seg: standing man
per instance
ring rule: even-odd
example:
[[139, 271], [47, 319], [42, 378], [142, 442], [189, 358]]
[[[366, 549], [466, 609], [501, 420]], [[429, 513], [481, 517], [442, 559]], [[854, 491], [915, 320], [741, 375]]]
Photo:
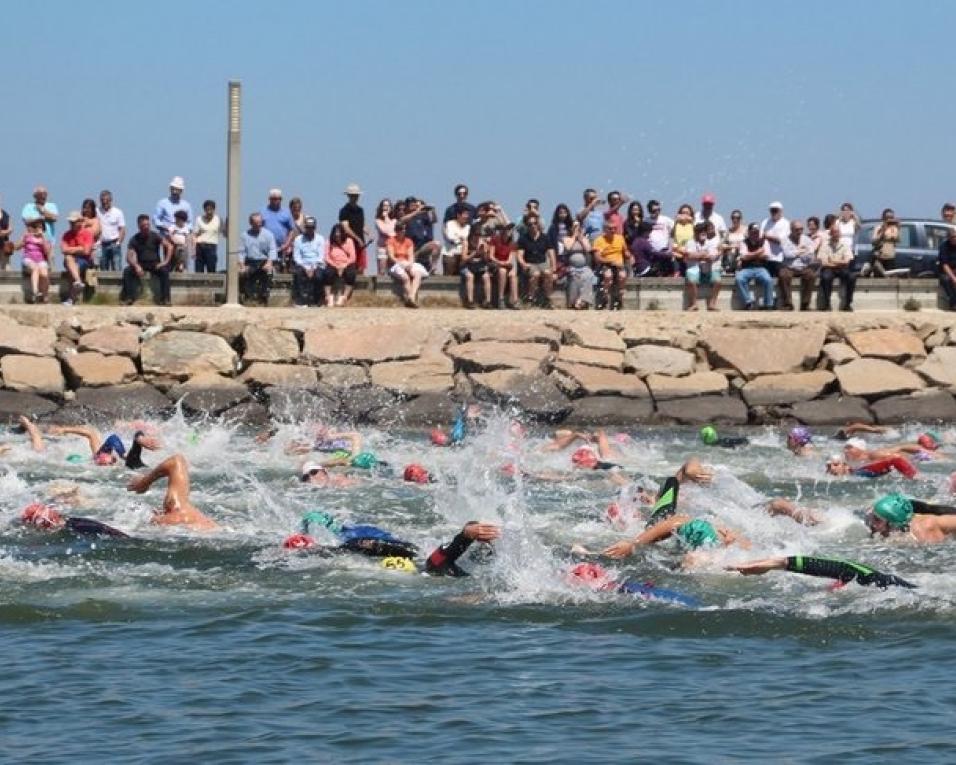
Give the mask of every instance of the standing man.
[[694, 223], [713, 223], [718, 237], [723, 240], [728, 232], [728, 228], [722, 216], [714, 210], [716, 199], [712, 193], [705, 193], [701, 199], [701, 209], [695, 214]]
[[46, 188], [38, 185], [33, 192], [33, 202], [26, 204], [22, 210], [21, 217], [24, 223], [28, 223], [34, 220], [43, 220], [45, 237], [51, 244], [55, 243], [55, 224], [58, 218], [58, 209], [56, 204], [48, 201], [48, 193]]
[[956, 229], [951, 229], [947, 238], [941, 242], [938, 255], [940, 283], [946, 295], [949, 310], [956, 310]]
[[161, 237], [166, 237], [175, 222], [175, 213], [179, 210], [185, 211], [187, 215], [187, 224], [191, 232], [194, 221], [193, 211], [189, 202], [181, 197], [184, 190], [184, 182], [182, 177], [176, 176], [171, 179], [169, 186], [169, 195], [159, 200], [156, 207], [153, 218], [153, 223]]
[[852, 270], [853, 254], [841, 236], [840, 222], [834, 222], [829, 229], [829, 238], [822, 243], [817, 254], [821, 266], [819, 294], [820, 310], [831, 311], [831, 297], [834, 278], [839, 278], [841, 283], [841, 311], [852, 311], [852, 302], [857, 274]]
[[362, 192], [358, 184], [352, 183], [346, 187], [344, 193], [347, 198], [347, 202], [339, 211], [338, 220], [342, 225], [348, 237], [354, 242], [356, 254], [356, 265], [359, 273], [364, 274], [367, 266], [366, 242], [370, 238], [370, 234], [365, 225], [365, 216], [363, 208], [359, 204], [359, 198]]
[[101, 228], [100, 242], [101, 250], [99, 269], [112, 271], [118, 269], [122, 256], [122, 247], [126, 234], [126, 225], [123, 211], [113, 205], [113, 198], [110, 190], [103, 190], [100, 195], [100, 206], [97, 213]]
[[577, 213], [576, 217], [580, 224], [585, 235], [592, 241], [602, 234], [603, 229], [604, 215], [598, 209], [603, 203], [596, 190], [592, 188], [588, 188], [583, 193], [584, 207]]
[[793, 220], [790, 226], [790, 233], [783, 244], [783, 259], [778, 274], [778, 299], [782, 310], [794, 310], [791, 285], [794, 277], [800, 280], [800, 311], [809, 311], [815, 277], [813, 269], [814, 259], [814, 243], [804, 232], [804, 223], [799, 220]]
[[243, 279], [246, 299], [254, 299], [264, 306], [268, 304], [274, 262], [278, 257], [276, 240], [272, 233], [264, 227], [263, 219], [261, 213], [253, 213], [249, 218], [249, 229], [243, 233], [241, 240], [241, 259], [239, 269], [240, 275]]
[[470, 224], [474, 222], [478, 214], [477, 208], [467, 201], [469, 193], [468, 187], [463, 184], [458, 184], [454, 189], [455, 202], [448, 206], [444, 212], [443, 225], [458, 218], [458, 212], [464, 209], [467, 213], [466, 223]]
[[291, 271], [293, 241], [297, 233], [295, 222], [289, 211], [282, 206], [283, 194], [280, 188], [272, 188], [269, 192], [267, 205], [262, 209], [261, 214], [264, 228], [272, 234], [276, 244], [278, 255], [278, 264], [283, 271]]
[[310, 304], [320, 306], [324, 304], [324, 293], [326, 242], [323, 236], [316, 234], [317, 221], [313, 216], [307, 216], [304, 221], [304, 232], [295, 238], [293, 246], [294, 273], [293, 280], [293, 296], [296, 307], [306, 307]]
[[783, 259], [783, 244], [790, 233], [790, 223], [783, 215], [783, 208], [782, 203], [776, 201], [769, 204], [769, 217], [762, 221], [760, 231], [765, 243], [766, 253], [766, 259], [764, 265], [771, 277], [776, 277]]
[[123, 286], [120, 301], [125, 305], [131, 305], [138, 297], [142, 278], [147, 272], [156, 275], [160, 284], [160, 293], [159, 304], [170, 305], [169, 265], [171, 258], [171, 253], [167, 244], [161, 236], [150, 229], [150, 215], [142, 214], [137, 217], [137, 233], [130, 238], [127, 251], [127, 266], [123, 272]]

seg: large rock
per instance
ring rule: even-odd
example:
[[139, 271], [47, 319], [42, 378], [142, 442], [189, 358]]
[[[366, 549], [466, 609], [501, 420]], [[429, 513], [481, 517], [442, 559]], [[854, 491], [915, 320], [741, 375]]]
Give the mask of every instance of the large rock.
[[450, 346], [447, 352], [465, 371], [490, 371], [504, 369], [518, 369], [530, 375], [540, 369], [544, 361], [550, 357], [551, 351], [550, 345], [539, 343], [511, 343], [492, 341], [479, 341]]
[[564, 335], [567, 343], [591, 349], [617, 351], [624, 351], [626, 347], [624, 342], [618, 333], [609, 329], [594, 326], [582, 322], [576, 324], [565, 331]]
[[275, 386], [297, 388], [309, 388], [317, 385], [318, 379], [315, 369], [307, 366], [261, 362], [255, 362], [238, 377], [239, 382], [264, 387]]
[[645, 318], [640, 321], [627, 322], [619, 335], [628, 347], [643, 345], [652, 345], [670, 347], [691, 351], [697, 346], [698, 338], [696, 332], [687, 329], [671, 327], [649, 326]]
[[138, 357], [140, 349], [139, 335], [140, 331], [138, 327], [127, 324], [106, 326], [92, 331], [80, 337], [78, 343], [78, 350], [83, 351], [90, 351], [108, 355], [118, 355], [133, 358]]
[[37, 356], [53, 356], [56, 339], [56, 332], [51, 327], [37, 327], [27, 326], [4, 320], [0, 325], [0, 355], [10, 353]]
[[78, 389], [72, 402], [61, 411], [77, 410], [94, 415], [101, 421], [108, 421], [114, 419], [138, 419], [159, 415], [172, 408], [169, 399], [152, 386], [142, 382], [135, 382], [124, 385], [97, 388], [83, 387]]
[[830, 368], [843, 364], [848, 363], [859, 358], [859, 354], [850, 346], [844, 343], [832, 342], [824, 345], [822, 350]]
[[247, 387], [234, 379], [208, 373], [204, 373], [195, 376], [184, 382], [173, 386], [166, 394], [174, 402], [182, 402], [183, 407], [193, 412], [218, 414], [231, 407], [248, 400], [251, 395]]
[[[571, 411], [571, 403], [551, 378], [539, 373], [529, 375], [517, 370], [506, 369], [482, 373], [475, 373], [470, 375], [478, 393], [484, 394], [484, 397], [505, 406], [514, 406], [533, 418], [549, 422], [558, 421]], [[594, 367], [588, 369], [604, 371]]]
[[877, 401], [871, 405], [879, 423], [906, 423], [919, 422], [926, 424], [937, 422], [956, 422], [956, 401], [951, 394], [943, 391], [926, 391], [909, 395], [893, 396]]
[[645, 378], [653, 374], [676, 376], [688, 375], [694, 372], [696, 359], [694, 353], [676, 348], [648, 344], [634, 347], [625, 353], [625, 364], [627, 368], [633, 369], [639, 377]]
[[854, 350], [863, 357], [875, 358], [901, 362], [911, 358], [922, 358], [926, 356], [926, 351], [920, 338], [914, 334], [896, 329], [869, 329], [848, 334], [847, 340]]
[[95, 352], [68, 353], [63, 358], [67, 374], [73, 387], [100, 387], [121, 385], [135, 381], [138, 376], [138, 372], [131, 359], [125, 356], [109, 356]]
[[449, 391], [454, 385], [453, 375], [454, 369], [452, 361], [446, 357], [432, 357], [403, 362], [389, 362], [373, 365], [369, 371], [372, 383], [392, 391], [408, 395], [419, 395], [427, 393], [441, 393]]
[[418, 396], [397, 406], [399, 420], [405, 427], [427, 427], [446, 426], [456, 418], [460, 405], [445, 394], [430, 393]]
[[4, 387], [11, 390], [37, 394], [58, 395], [63, 394], [65, 383], [59, 361], [53, 358], [32, 356], [17, 354], [8, 354], [0, 358], [0, 370], [2, 374]]
[[293, 331], [277, 329], [266, 329], [254, 324], [249, 324], [245, 329], [242, 335], [245, 349], [243, 355], [243, 362], [293, 363], [298, 359], [300, 350], [298, 341]]
[[369, 384], [369, 376], [364, 366], [354, 364], [321, 364], [315, 367], [321, 382], [335, 388], [349, 388]]
[[560, 342], [562, 335], [561, 331], [554, 327], [529, 322], [514, 324], [495, 324], [465, 329], [464, 332], [471, 341], [481, 341], [492, 340], [502, 342], [542, 343], [547, 343], [556, 349]]
[[919, 374], [934, 385], [950, 388], [956, 388], [956, 347], [948, 346], [940, 346], [934, 348], [924, 363], [914, 370]]
[[741, 400], [728, 396], [708, 395], [690, 399], [679, 399], [662, 401], [657, 404], [658, 418], [684, 424], [722, 423], [735, 424], [746, 424], [748, 420], [748, 409]]
[[31, 393], [7, 390], [0, 390], [0, 423], [8, 424], [16, 422], [21, 414], [34, 419], [51, 415], [59, 410], [59, 406], [50, 400]]
[[266, 388], [264, 392], [268, 400], [268, 409], [273, 418], [295, 422], [314, 421], [329, 423], [328, 422], [348, 421], [349, 417], [337, 392], [320, 383], [316, 388], [310, 389], [275, 386]]
[[619, 371], [623, 370], [624, 355], [619, 351], [596, 350], [576, 345], [564, 345], [559, 349], [558, 361], [562, 362], [603, 367]]
[[343, 392], [342, 399], [345, 414], [348, 421], [357, 424], [372, 422], [387, 422], [388, 418], [382, 417], [383, 413], [391, 416], [397, 408], [395, 395], [381, 387], [372, 385]]
[[575, 381], [579, 387], [581, 393], [588, 396], [603, 395], [636, 398], [647, 398], [649, 394], [646, 384], [635, 374], [619, 372], [614, 370], [580, 364], [559, 363], [555, 367], [556, 372]]
[[748, 382], [740, 392], [749, 407], [787, 404], [811, 400], [821, 395], [836, 379], [831, 372], [821, 371], [762, 376]]
[[232, 319], [214, 322], [210, 322], [206, 328], [205, 332], [221, 337], [231, 345], [237, 341], [242, 335], [247, 325], [246, 320]]
[[316, 328], [307, 330], [304, 334], [303, 358], [310, 362], [343, 362], [352, 361], [372, 363], [416, 358], [420, 356], [432, 332], [427, 326], [416, 324], [410, 319], [406, 324], [396, 324]]
[[840, 366], [834, 369], [844, 395], [874, 398], [909, 392], [921, 389], [926, 386], [921, 378], [912, 371], [889, 361], [871, 358], [862, 358]]
[[646, 382], [655, 401], [664, 401], [722, 394], [728, 390], [728, 381], [726, 377], [718, 372], [709, 371], [691, 374], [683, 377], [674, 377], [656, 374], [648, 376]]
[[803, 424], [815, 426], [840, 426], [852, 422], [873, 423], [874, 417], [863, 398], [831, 396], [823, 399], [795, 403], [791, 411], [792, 416]]
[[238, 356], [234, 349], [221, 337], [217, 335], [186, 331], [172, 331], [155, 335], [143, 343], [141, 350], [141, 362], [144, 375], [175, 379], [181, 381], [202, 373], [214, 373], [229, 375], [235, 373]]
[[637, 422], [642, 422], [652, 418], [654, 413], [654, 407], [650, 398], [630, 398], [615, 396], [590, 396], [574, 401], [572, 411], [563, 422], [569, 425], [598, 427], [609, 426], [624, 426]]
[[795, 328], [742, 328], [719, 326], [707, 328], [703, 334], [703, 342], [708, 349], [713, 367], [734, 367], [748, 380], [764, 374], [778, 374], [801, 371], [815, 366], [826, 337], [826, 330], [823, 326], [812, 325]]
[[252, 428], [259, 429], [269, 424], [270, 420], [270, 412], [265, 406], [256, 402], [244, 402], [223, 412], [220, 419], [227, 425], [240, 425]]

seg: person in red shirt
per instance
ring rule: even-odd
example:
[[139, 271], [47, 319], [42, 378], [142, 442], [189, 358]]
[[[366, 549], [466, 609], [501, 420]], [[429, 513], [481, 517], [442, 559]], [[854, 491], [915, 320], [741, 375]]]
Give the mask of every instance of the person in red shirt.
[[518, 310], [518, 285], [516, 275], [515, 245], [513, 239], [513, 224], [497, 226], [491, 239], [491, 255], [490, 262], [498, 288], [498, 307], [500, 307], [501, 298], [505, 295], [505, 304], [508, 309]]
[[70, 306], [77, 300], [84, 288], [85, 284], [83, 279], [88, 268], [92, 267], [93, 236], [91, 230], [83, 225], [84, 221], [82, 215], [77, 211], [69, 212], [68, 219], [71, 228], [61, 237], [61, 248], [64, 255], [65, 266], [72, 280], [69, 296], [63, 303]]

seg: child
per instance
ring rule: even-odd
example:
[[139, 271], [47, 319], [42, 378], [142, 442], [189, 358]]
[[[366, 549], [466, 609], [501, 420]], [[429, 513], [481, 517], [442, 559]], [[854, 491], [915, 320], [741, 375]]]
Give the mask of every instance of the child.
[[172, 259], [172, 271], [183, 272], [186, 268], [186, 261], [192, 249], [193, 237], [188, 222], [188, 216], [185, 210], [177, 210], [174, 215], [174, 223], [167, 233], [167, 239], [172, 245], [173, 254]]
[[43, 220], [35, 220], [27, 222], [27, 229], [20, 241], [16, 244], [15, 249], [24, 251], [23, 258], [24, 267], [28, 269], [30, 273], [32, 299], [38, 303], [46, 303], [48, 299], [49, 281], [49, 261], [52, 254], [52, 244], [44, 237]]

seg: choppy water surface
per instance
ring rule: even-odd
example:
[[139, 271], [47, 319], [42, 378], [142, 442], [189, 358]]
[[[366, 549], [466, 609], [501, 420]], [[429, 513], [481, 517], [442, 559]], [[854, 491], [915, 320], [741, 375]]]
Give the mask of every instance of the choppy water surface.
[[[795, 459], [784, 448], [782, 432], [756, 430], [747, 449], [702, 453], [718, 469], [714, 487], [683, 489], [680, 506], [740, 530], [753, 541], [751, 552], [724, 552], [702, 571], [683, 572], [677, 549], [668, 543], [612, 567], [622, 575], [678, 589], [699, 598], [703, 608], [692, 610], [578, 589], [564, 581], [573, 541], [598, 548], [621, 537], [603, 518], [609, 502], [631, 497], [598, 474], [570, 474], [564, 483], [515, 482], [498, 472], [502, 461], [515, 459], [530, 470], [566, 470], [569, 454], [543, 454], [541, 437], [515, 442], [503, 417], [461, 449], [435, 449], [418, 436], [367, 432], [368, 445], [396, 466], [419, 460], [441, 479], [424, 489], [382, 476], [343, 491], [301, 485], [282, 446], [308, 426], [285, 426], [269, 446], [256, 445], [250, 434], [174, 420], [159, 426], [166, 452], [183, 451], [192, 465], [194, 502], [223, 525], [223, 531], [203, 536], [153, 527], [148, 520], [162, 493], [127, 494], [127, 471], [66, 462], [79, 442], [62, 438], [37, 457], [12, 433], [0, 484], [4, 498], [0, 523], [0, 624], [5, 662], [0, 679], [0, 727], [7, 761], [255, 762], [322, 761], [425, 762], [832, 762], [952, 762], [956, 754], [951, 722], [955, 546], [918, 547], [869, 538], [857, 515], [876, 495], [900, 486], [894, 479], [826, 481], [821, 461], [837, 444], [822, 444], [817, 459]], [[313, 507], [334, 511], [342, 520], [380, 524], [428, 551], [472, 518], [500, 523], [506, 530], [493, 559], [464, 581], [389, 572], [362, 558], [287, 553], [280, 542]], [[748, 579], [721, 569], [733, 560], [794, 553], [839, 555], [899, 574], [919, 585], [918, 591], [881, 591], [852, 585], [833, 593], [825, 580], [780, 573]], [[97, 518], [130, 532], [135, 541], [93, 541], [21, 528], [14, 522], [24, 504], [49, 498], [63, 480], [81, 483], [85, 507], [68, 511]], [[633, 431], [618, 440], [629, 475], [657, 480], [673, 472], [687, 454], [700, 449], [691, 432]], [[796, 497], [826, 517], [816, 529], [762, 514], [755, 506], [773, 495]], [[946, 497], [952, 462], [923, 464], [920, 479], [905, 488], [920, 497]]]

